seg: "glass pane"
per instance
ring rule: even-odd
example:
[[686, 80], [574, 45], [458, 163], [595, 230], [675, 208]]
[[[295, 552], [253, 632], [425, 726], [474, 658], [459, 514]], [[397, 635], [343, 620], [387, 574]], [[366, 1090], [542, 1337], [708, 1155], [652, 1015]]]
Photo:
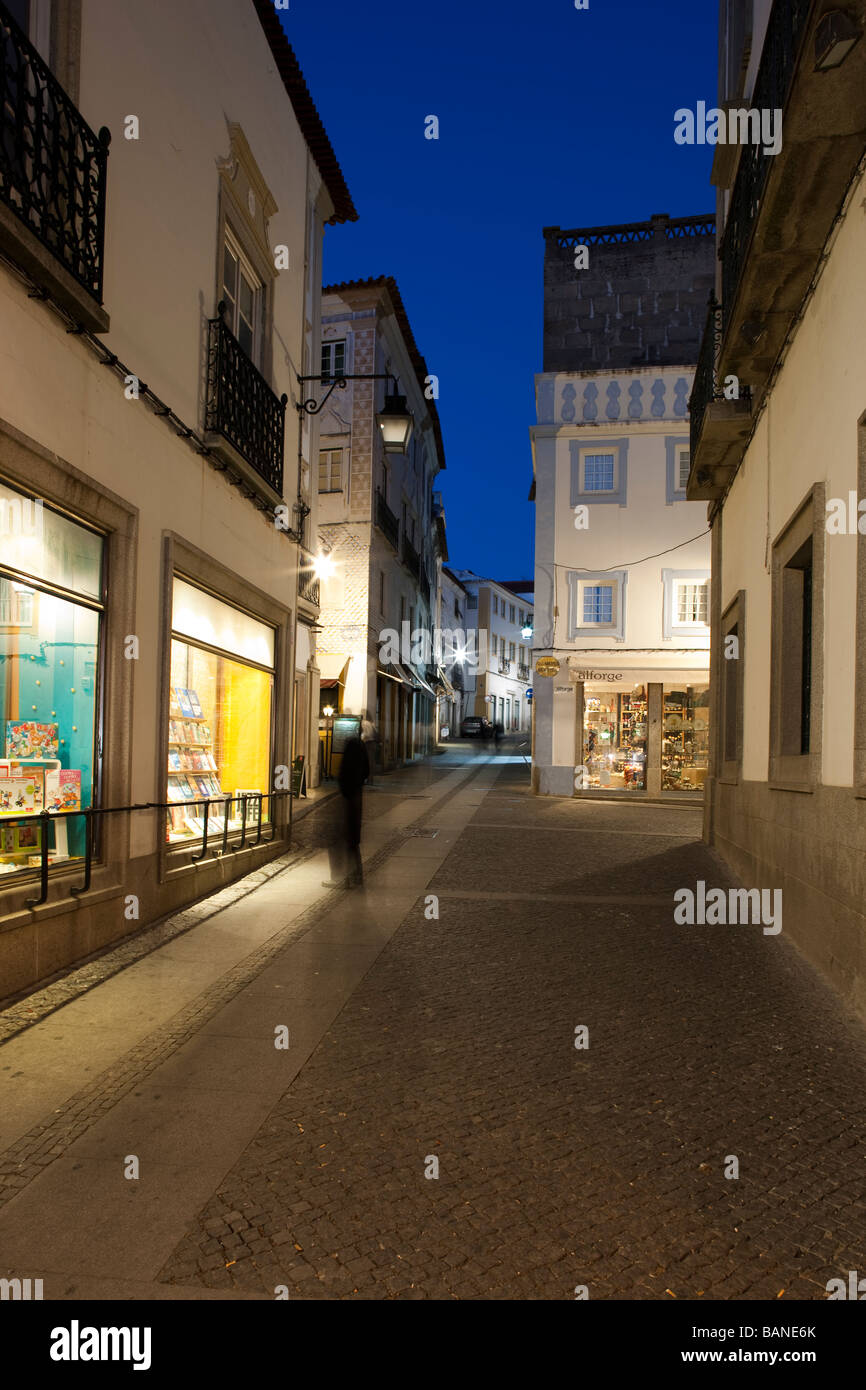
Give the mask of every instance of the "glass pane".
[[614, 484], [614, 455], [610, 454], [586, 455], [584, 461], [584, 491], [612, 491]]
[[[222, 835], [227, 811], [230, 831], [242, 829], [242, 796], [247, 796], [246, 820], [249, 827], [258, 825], [258, 803], [255, 794], [268, 793], [270, 778], [270, 741], [273, 682], [270, 674], [177, 640], [171, 640], [170, 714], [168, 734], [168, 801], [174, 804], [167, 814], [166, 838], [171, 844], [202, 837], [205, 800], [213, 801], [208, 816], [208, 834]], [[262, 820], [270, 819], [270, 803], [262, 800]]]
[[227, 244], [224, 248], [224, 262], [223, 281], [224, 295], [229, 301], [232, 311], [229, 322], [233, 328], [234, 307], [237, 297], [237, 284], [238, 262]]
[[271, 668], [274, 664], [274, 629], [236, 608], [176, 577], [173, 586], [172, 626], [174, 631], [203, 643], [220, 648], [228, 653]]
[[584, 764], [587, 769], [590, 787], [629, 790], [645, 790], [646, 771], [647, 692], [645, 686], [639, 686], [629, 693], [614, 693], [606, 689], [585, 691], [584, 724]]
[[664, 722], [662, 742], [662, 790], [696, 791], [703, 787], [708, 765], [709, 729], [709, 686], [694, 687], [664, 687]]
[[[100, 615], [92, 610], [7, 579], [0, 579], [0, 700], [2, 704], [3, 749], [0, 758], [0, 875], [38, 866], [42, 831], [37, 823], [16, 823], [15, 817], [50, 810], [76, 811], [91, 805], [93, 792], [96, 695]], [[50, 862], [82, 857], [84, 849], [84, 820], [75, 815], [53, 821], [48, 832]]]
[[22, 494], [0, 483], [0, 564], [97, 600], [101, 599], [101, 579], [103, 538], [44, 505], [41, 499]]

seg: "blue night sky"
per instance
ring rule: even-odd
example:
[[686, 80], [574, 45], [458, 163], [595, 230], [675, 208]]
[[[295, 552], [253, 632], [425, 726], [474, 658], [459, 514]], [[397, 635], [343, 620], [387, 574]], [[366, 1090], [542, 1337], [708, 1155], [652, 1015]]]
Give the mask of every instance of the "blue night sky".
[[[444, 498], [451, 565], [499, 578], [532, 577], [534, 507], [526, 500], [531, 480], [530, 426], [534, 420], [533, 376], [542, 366], [543, 225], [574, 227], [643, 220], [660, 211], [675, 216], [713, 212], [715, 194], [708, 181], [713, 148], [674, 144], [674, 109], [716, 99], [717, 0], [590, 0], [589, 11], [576, 11], [570, 0], [293, 0], [282, 18], [360, 214], [359, 222], [325, 229], [325, 283], [384, 274], [395, 276], [428, 370], [440, 377], [440, 410], [447, 466], [439, 481]], [[424, 139], [424, 117], [439, 116], [440, 140]]]

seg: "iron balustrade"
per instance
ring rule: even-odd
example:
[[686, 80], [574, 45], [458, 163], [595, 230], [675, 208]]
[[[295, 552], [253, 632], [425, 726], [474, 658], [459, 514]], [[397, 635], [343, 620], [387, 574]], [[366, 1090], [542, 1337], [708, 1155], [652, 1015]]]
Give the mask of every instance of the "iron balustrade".
[[300, 597], [319, 607], [320, 600], [320, 582], [317, 576], [314, 558], [309, 552], [302, 552], [299, 567], [299, 578], [298, 593]]
[[209, 321], [206, 430], [223, 436], [276, 493], [282, 496], [283, 478], [286, 395], [277, 397], [221, 316]]
[[[210, 843], [209, 823], [211, 807], [222, 807], [223, 817], [219, 849], [212, 850], [213, 857], [273, 842], [277, 835], [277, 824], [272, 814], [270, 822], [271, 835], [263, 836], [263, 802], [294, 796], [291, 788], [267, 793], [250, 793], [236, 797], [225, 795], [179, 802], [146, 802], [117, 807], [93, 807], [68, 811], [46, 811], [2, 817], [0, 824], [4, 827], [36, 822], [41, 828], [39, 852], [40, 856], [40, 897], [25, 900], [28, 908], [36, 907], [47, 901], [48, 894], [50, 859], [47, 830], [53, 822], [74, 817], [84, 817], [85, 824], [84, 882], [68, 891], [73, 896], [78, 896], [90, 890], [94, 854], [96, 817], [101, 815], [122, 814], [143, 811], [168, 811], [182, 808], [204, 807], [203, 828], [200, 852], [192, 857], [192, 862], [200, 862], [206, 857]], [[239, 804], [241, 812], [240, 828], [230, 826], [229, 812], [232, 804]], [[54, 863], [67, 867], [75, 858], [69, 857]], [[252, 824], [248, 816], [248, 803], [254, 803]], [[241, 836], [237, 842], [229, 840], [230, 835]], [[255, 838], [247, 839], [247, 833], [254, 830]]]
[[0, 199], [98, 303], [102, 303], [107, 165], [110, 132], [104, 127], [95, 134], [10, 13], [0, 0]]
[[384, 496], [381, 491], [377, 491], [376, 522], [394, 549], [398, 550], [399, 540], [399, 521], [388, 505]]
[[[776, 156], [765, 153], [762, 143], [743, 145], [720, 250], [725, 332], [732, 311], [753, 231], [757, 220], [770, 166]], [[814, 0], [775, 0], [769, 19], [750, 108], [759, 112], [784, 110], [794, 73], [799, 49]]]
[[420, 576], [421, 570], [419, 553], [406, 535], [403, 536], [403, 553], [402, 557], [404, 563], [416, 579], [420, 581]]
[[722, 308], [712, 295], [709, 301], [707, 319], [697, 361], [689, 403], [690, 427], [690, 458], [695, 458], [706, 409], [710, 402], [722, 398], [718, 385], [717, 368], [722, 338]]

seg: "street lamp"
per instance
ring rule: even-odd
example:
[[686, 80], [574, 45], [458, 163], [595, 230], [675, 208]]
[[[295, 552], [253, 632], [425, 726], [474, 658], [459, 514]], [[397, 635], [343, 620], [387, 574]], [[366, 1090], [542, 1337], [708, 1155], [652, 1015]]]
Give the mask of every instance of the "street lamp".
[[396, 393], [396, 382], [394, 388], [387, 398], [381, 412], [377, 414], [376, 418], [382, 437], [385, 453], [406, 454], [413, 430], [413, 419], [406, 406], [406, 398]]
[[[388, 380], [393, 388], [385, 401], [383, 408], [376, 416], [386, 453], [405, 453], [413, 431], [413, 418], [407, 407], [406, 397], [397, 393], [397, 382], [392, 373], [340, 374], [333, 378], [327, 392], [318, 402], [314, 396], [297, 402], [297, 411], [312, 415], [319, 414], [335, 389], [345, 389], [349, 380]], [[323, 376], [303, 376], [298, 374], [298, 382], [317, 381], [322, 382], [329, 379]]]
[[832, 10], [823, 15], [815, 31], [815, 71], [827, 71], [839, 67], [862, 35], [862, 30], [849, 14], [841, 10]]

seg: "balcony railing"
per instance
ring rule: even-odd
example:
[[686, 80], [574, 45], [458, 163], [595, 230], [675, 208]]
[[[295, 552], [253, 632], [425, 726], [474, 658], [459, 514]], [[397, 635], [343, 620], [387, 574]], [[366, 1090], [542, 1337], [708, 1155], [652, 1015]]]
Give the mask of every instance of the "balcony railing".
[[303, 599], [319, 607], [320, 599], [320, 582], [316, 575], [315, 559], [310, 552], [303, 550], [300, 557], [299, 568], [298, 595]]
[[706, 410], [711, 401], [722, 398], [718, 385], [717, 368], [722, 336], [722, 308], [712, 295], [709, 302], [707, 319], [698, 357], [689, 404], [690, 422], [690, 456], [694, 460]]
[[399, 521], [388, 505], [384, 496], [381, 491], [377, 491], [376, 523], [382, 531], [389, 542], [396, 551], [399, 544]]
[[518, 664], [518, 678], [519, 680], [528, 682], [530, 678], [530, 667], [526, 664]]
[[[776, 156], [764, 153], [763, 144], [744, 144], [732, 194], [720, 251], [725, 331], [736, 297], [737, 289], [752, 233], [758, 214], [770, 165]], [[812, 5], [812, 0], [775, 0], [768, 24], [760, 64], [750, 105], [753, 110], [784, 110], [796, 63], [799, 47]]]
[[109, 132], [104, 128], [95, 134], [0, 0], [0, 199], [78, 283], [101, 305], [102, 299], [104, 233]]
[[420, 581], [420, 558], [418, 553], [414, 546], [407, 536], [403, 536], [403, 550], [402, 557], [405, 564], [416, 579]]
[[222, 435], [275, 492], [282, 496], [286, 396], [277, 397], [222, 319], [218, 318], [209, 321], [209, 339], [206, 430]]

